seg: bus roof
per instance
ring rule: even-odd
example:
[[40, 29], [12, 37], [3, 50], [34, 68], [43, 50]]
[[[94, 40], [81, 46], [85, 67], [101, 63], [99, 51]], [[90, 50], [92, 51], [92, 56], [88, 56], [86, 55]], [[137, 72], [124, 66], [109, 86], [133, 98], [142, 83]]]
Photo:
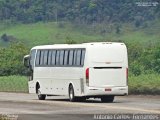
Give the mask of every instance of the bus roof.
[[126, 45], [124, 43], [112, 42], [92, 42], [90, 43], [75, 44], [60, 44], [46, 45], [36, 46], [31, 49], [46, 49], [61, 48], [84, 48], [94, 45], [98, 46], [99, 45]]

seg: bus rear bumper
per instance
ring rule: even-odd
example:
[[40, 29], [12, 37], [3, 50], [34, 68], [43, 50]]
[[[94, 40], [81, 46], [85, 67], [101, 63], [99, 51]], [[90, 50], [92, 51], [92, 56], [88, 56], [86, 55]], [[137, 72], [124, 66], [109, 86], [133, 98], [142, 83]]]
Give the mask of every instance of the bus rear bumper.
[[124, 96], [122, 95], [128, 95], [128, 86], [123, 86], [125, 87], [109, 87], [105, 88], [95, 87], [88, 87], [86, 90], [86, 92], [84, 96], [95, 96], [110, 95], [118, 95], [116, 96], [120, 95]]

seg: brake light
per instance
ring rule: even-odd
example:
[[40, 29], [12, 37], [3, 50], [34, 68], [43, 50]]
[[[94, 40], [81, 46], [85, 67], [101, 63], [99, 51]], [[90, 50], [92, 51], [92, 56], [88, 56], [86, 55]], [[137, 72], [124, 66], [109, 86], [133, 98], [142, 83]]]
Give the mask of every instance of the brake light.
[[86, 71], [86, 83], [88, 87], [89, 85], [89, 68], [87, 68]]
[[86, 71], [86, 79], [89, 79], [89, 68], [87, 68]]
[[127, 86], [128, 84], [128, 68], [126, 68], [126, 74]]

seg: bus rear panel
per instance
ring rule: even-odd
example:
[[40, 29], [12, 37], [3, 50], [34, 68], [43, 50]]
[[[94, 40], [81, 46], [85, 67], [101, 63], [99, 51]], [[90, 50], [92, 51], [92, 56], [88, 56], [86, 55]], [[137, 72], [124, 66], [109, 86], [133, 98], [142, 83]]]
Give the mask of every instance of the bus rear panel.
[[86, 91], [86, 96], [90, 96], [109, 95], [127, 95], [128, 93], [128, 87], [127, 83], [128, 77], [128, 64], [127, 51], [126, 46], [122, 43], [123, 44], [119, 44], [113, 43], [115, 44], [105, 44], [93, 45], [88, 48], [87, 55], [88, 53], [87, 58], [88, 64], [86, 65], [87, 75], [88, 79], [87, 77], [86, 81], [87, 86]]

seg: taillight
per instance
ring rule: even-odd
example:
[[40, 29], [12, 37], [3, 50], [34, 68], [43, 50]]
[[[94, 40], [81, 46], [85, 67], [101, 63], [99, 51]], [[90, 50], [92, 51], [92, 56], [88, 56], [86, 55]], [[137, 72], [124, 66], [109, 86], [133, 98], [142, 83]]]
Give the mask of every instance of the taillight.
[[89, 79], [89, 68], [87, 68], [86, 71], [86, 79]]
[[89, 68], [87, 68], [86, 71], [86, 83], [89, 87]]
[[128, 68], [126, 68], [126, 74], [127, 86], [128, 84]]

